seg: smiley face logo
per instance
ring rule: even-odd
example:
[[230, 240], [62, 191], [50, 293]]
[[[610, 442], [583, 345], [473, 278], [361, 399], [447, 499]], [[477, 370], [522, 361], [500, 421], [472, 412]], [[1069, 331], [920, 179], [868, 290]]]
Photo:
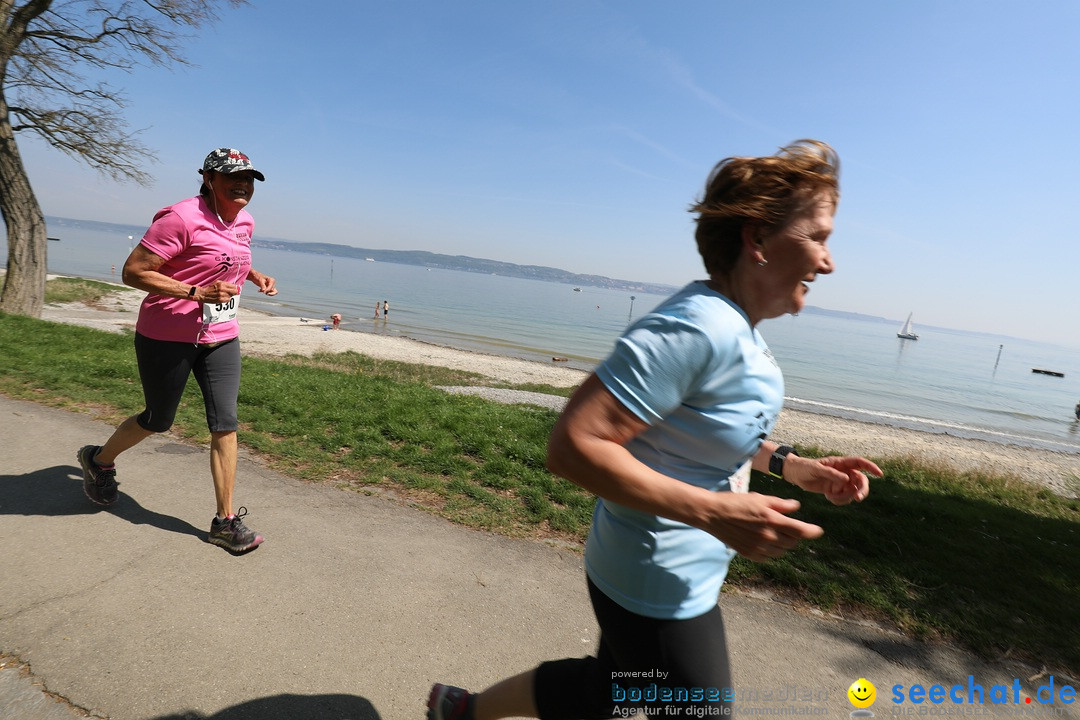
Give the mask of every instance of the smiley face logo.
[[874, 685], [863, 677], [851, 684], [848, 690], [848, 698], [852, 705], [861, 709], [867, 708], [873, 704], [876, 699], [876, 689]]

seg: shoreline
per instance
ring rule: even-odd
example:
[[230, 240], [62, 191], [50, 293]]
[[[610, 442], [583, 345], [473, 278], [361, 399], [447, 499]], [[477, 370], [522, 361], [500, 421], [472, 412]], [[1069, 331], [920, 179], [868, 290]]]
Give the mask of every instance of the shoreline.
[[[871, 458], [909, 457], [935, 464], [946, 465], [958, 471], [981, 471], [991, 474], [1008, 474], [1046, 487], [1065, 497], [1080, 497], [1080, 454], [1052, 451], [905, 428], [785, 408], [772, 434], [772, 439], [789, 444], [818, 447], [838, 453], [864, 455]], [[536, 383], [565, 388], [575, 387], [588, 377], [589, 372], [558, 365], [442, 346], [409, 338], [343, 330], [322, 330], [327, 321], [268, 314], [260, 310], [240, 309], [241, 336], [245, 352], [258, 356], [310, 355], [316, 352], [355, 352], [379, 359], [438, 366], [474, 372], [496, 381], [512, 384]], [[96, 307], [75, 303], [45, 305], [42, 319], [117, 332], [133, 328], [137, 316], [121, 298], [134, 291], [125, 289], [105, 299]]]
[[448, 347], [401, 336], [393, 336], [349, 330], [322, 330], [325, 321], [274, 315], [248, 309], [240, 311], [241, 337], [245, 352], [271, 357], [291, 354], [310, 355], [316, 352], [343, 352], [352, 351], [379, 359], [438, 366], [478, 373], [492, 379], [511, 384], [537, 383], [562, 388], [576, 387], [588, 377], [588, 372], [559, 365]]

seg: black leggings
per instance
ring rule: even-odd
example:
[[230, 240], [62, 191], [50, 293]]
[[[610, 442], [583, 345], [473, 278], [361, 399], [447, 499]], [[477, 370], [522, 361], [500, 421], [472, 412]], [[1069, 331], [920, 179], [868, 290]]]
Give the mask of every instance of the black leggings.
[[208, 428], [212, 432], [232, 432], [238, 429], [237, 410], [241, 371], [240, 341], [236, 338], [214, 345], [198, 345], [187, 343], [155, 340], [135, 333], [135, 347], [140, 377], [143, 388], [146, 408], [136, 419], [141, 428], [153, 432], [164, 432], [171, 427], [189, 376], [194, 373], [202, 392]]
[[725, 708], [733, 697], [726, 639], [721, 611], [718, 605], [702, 616], [683, 620], [654, 619], [633, 613], [618, 605], [596, 587], [590, 580], [587, 586], [601, 632], [597, 656], [546, 662], [537, 667], [535, 682], [535, 700], [541, 720], [589, 720], [615, 717], [615, 708], [643, 707], [651, 716], [682, 717], [684, 708]]

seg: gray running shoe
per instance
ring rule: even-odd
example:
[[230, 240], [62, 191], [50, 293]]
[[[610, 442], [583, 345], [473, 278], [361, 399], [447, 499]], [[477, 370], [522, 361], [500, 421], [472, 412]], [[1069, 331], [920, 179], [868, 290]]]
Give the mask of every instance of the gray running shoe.
[[427, 716], [428, 720], [472, 720], [471, 694], [462, 688], [440, 684], [435, 684], [432, 688], [429, 695]]
[[253, 549], [263, 542], [264, 538], [247, 528], [242, 519], [247, 513], [246, 507], [240, 507], [236, 514], [219, 521], [216, 516], [212, 521], [208, 539], [208, 542], [221, 546], [234, 553], [242, 553]]
[[116, 474], [115, 465], [105, 466], [100, 465], [93, 460], [101, 446], [88, 445], [78, 449], [77, 458], [82, 468], [84, 482], [83, 486], [84, 492], [89, 499], [96, 504], [105, 506], [113, 504], [117, 500], [118, 494], [118, 483], [115, 479]]

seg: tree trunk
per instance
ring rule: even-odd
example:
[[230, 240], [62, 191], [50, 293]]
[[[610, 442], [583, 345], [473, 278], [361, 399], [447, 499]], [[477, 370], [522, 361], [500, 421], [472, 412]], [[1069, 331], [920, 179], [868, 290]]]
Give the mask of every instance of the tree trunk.
[[40, 317], [43, 308], [47, 267], [47, 232], [44, 217], [25, 170], [16, 144], [5, 99], [0, 89], [0, 212], [5, 224], [8, 242], [8, 256], [7, 271], [0, 296], [0, 312]]

